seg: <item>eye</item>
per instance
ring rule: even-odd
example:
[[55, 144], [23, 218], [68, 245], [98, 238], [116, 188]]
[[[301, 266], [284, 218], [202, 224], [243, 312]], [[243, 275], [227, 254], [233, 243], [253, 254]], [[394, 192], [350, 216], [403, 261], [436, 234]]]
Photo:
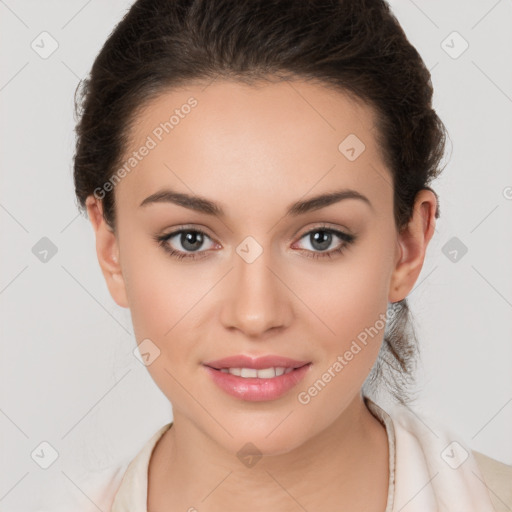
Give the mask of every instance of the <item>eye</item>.
[[[307, 251], [305, 256], [315, 258], [321, 258], [326, 257], [331, 258], [335, 255], [340, 254], [351, 244], [355, 241], [356, 237], [353, 235], [331, 228], [321, 226], [309, 231], [302, 236], [300, 240], [305, 239], [310, 247], [306, 247]], [[338, 242], [337, 247], [336, 246], [336, 239], [341, 240], [342, 243]], [[334, 243], [335, 249], [328, 250]]]
[[[162, 235], [155, 235], [154, 238], [163, 249], [174, 258], [179, 260], [184, 259], [188, 259], [195, 260], [206, 256], [207, 249], [215, 246], [213, 240], [202, 230], [189, 228], [185, 230], [183, 227], [168, 234]], [[306, 249], [305, 256], [315, 258], [322, 258], [326, 257], [331, 258], [335, 255], [340, 254], [351, 244], [355, 241], [356, 236], [341, 231], [336, 229], [320, 226], [304, 234], [299, 240], [305, 239], [311, 247]], [[205, 249], [204, 246], [206, 240], [210, 240], [211, 245]], [[336, 248], [329, 250], [328, 250], [334, 243]], [[338, 247], [336, 247], [336, 239], [341, 240], [338, 244]]]
[[[210, 240], [213, 243], [210, 237], [204, 232], [198, 229], [180, 229], [162, 236], [157, 235], [155, 238], [161, 247], [172, 256], [178, 259], [188, 258], [193, 259], [197, 259], [203, 257], [202, 253], [207, 252], [204, 250], [200, 251], [204, 244], [206, 239]], [[178, 247], [174, 250], [173, 245]]]

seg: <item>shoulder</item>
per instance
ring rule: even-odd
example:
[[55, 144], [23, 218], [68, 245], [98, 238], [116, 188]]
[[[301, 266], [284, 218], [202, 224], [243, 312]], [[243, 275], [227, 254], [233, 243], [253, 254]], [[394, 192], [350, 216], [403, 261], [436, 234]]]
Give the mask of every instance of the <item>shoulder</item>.
[[491, 500], [497, 512], [511, 511], [512, 507], [512, 466], [504, 463], [473, 450], [472, 452], [483, 477], [490, 494]]
[[149, 469], [151, 458], [156, 445], [166, 431], [172, 427], [173, 421], [162, 427], [145, 443], [136, 456], [129, 464], [124, 474], [122, 481], [115, 494], [111, 508], [107, 509], [113, 512], [119, 512], [129, 510], [146, 510]]
[[79, 510], [83, 512], [96, 512], [100, 510], [109, 511], [130, 461], [126, 459], [120, 463], [97, 470], [88, 472], [78, 476], [62, 478], [55, 482], [44, 490], [38, 512], [68, 512], [72, 510]]
[[[144, 443], [134, 458], [124, 458], [120, 462], [92, 471], [88, 471], [72, 478], [67, 476], [55, 481], [43, 490], [38, 512], [67, 512], [74, 510], [85, 512], [112, 511], [116, 503], [128, 503], [128, 509], [134, 503], [145, 503], [146, 497], [140, 492], [147, 484], [147, 470], [152, 451], [157, 442], [165, 432], [172, 426], [172, 421], [162, 427], [148, 439]], [[139, 510], [146, 510], [142, 504]]]
[[397, 404], [388, 408], [396, 435], [396, 454], [397, 466], [401, 471], [402, 476], [416, 473], [418, 468], [425, 467], [432, 476], [440, 474], [442, 478], [432, 479], [432, 491], [443, 499], [455, 502], [454, 498], [466, 504], [461, 510], [493, 510], [497, 512], [512, 512], [512, 466], [499, 461], [472, 449], [469, 441], [455, 431], [435, 414], [430, 411], [419, 411]]

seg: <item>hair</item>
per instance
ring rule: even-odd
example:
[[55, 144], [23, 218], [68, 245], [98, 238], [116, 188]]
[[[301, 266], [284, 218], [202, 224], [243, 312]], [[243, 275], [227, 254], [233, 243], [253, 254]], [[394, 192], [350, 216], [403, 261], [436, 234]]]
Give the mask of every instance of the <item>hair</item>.
[[[352, 99], [372, 106], [376, 121], [376, 136], [384, 161], [392, 176], [394, 219], [398, 231], [406, 227], [412, 215], [416, 194], [422, 189], [430, 189], [429, 184], [441, 171], [440, 163], [444, 153], [446, 130], [432, 106], [433, 90], [430, 73], [416, 49], [411, 45], [385, 0], [181, 0], [137, 0], [109, 36], [95, 60], [89, 75], [80, 82], [75, 93], [76, 145], [74, 160], [74, 181], [79, 210], [85, 211], [85, 199], [110, 179], [121, 163], [130, 141], [130, 133], [143, 107], [152, 99], [177, 87], [195, 83], [206, 83], [219, 78], [249, 84], [290, 80], [312, 81], [349, 95]], [[414, 367], [419, 350], [406, 298], [390, 305], [395, 313], [387, 324], [381, 351], [363, 387], [365, 394], [375, 393], [381, 380], [394, 398], [403, 405], [412, 402], [408, 386], [414, 382]], [[101, 197], [105, 222], [115, 231], [115, 196], [113, 187]], [[438, 205], [434, 217], [441, 215]]]

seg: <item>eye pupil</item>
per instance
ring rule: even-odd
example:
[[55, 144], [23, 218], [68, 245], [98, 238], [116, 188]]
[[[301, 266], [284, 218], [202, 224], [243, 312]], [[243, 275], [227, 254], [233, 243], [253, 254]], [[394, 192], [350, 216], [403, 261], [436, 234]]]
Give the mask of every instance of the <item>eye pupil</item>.
[[[332, 240], [332, 233], [322, 230], [320, 230], [315, 232], [311, 235], [313, 240], [312, 245], [316, 250], [323, 250], [327, 249], [330, 245]], [[314, 245], [319, 243], [320, 247]]]
[[189, 251], [194, 251], [199, 249], [203, 243], [203, 237], [202, 233], [191, 231], [181, 233], [181, 238], [180, 242], [185, 249]]

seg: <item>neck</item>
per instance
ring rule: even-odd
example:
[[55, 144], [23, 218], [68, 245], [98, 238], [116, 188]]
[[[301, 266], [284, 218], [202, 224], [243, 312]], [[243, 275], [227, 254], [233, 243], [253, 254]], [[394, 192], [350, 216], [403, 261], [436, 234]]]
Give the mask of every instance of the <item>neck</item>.
[[307, 510], [319, 510], [321, 505], [325, 510], [361, 510], [383, 512], [386, 506], [389, 475], [388, 462], [389, 458], [387, 436], [384, 426], [373, 416], [359, 394], [330, 426], [295, 449], [282, 454], [262, 457], [256, 464], [247, 467], [192, 423], [187, 417], [175, 412], [173, 426], [164, 434], [154, 450], [149, 469], [148, 504], [150, 510], [194, 510], [193, 506], [201, 511], [222, 510], [226, 512], [238, 510], [257, 511], [264, 510], [295, 511], [302, 507]]

